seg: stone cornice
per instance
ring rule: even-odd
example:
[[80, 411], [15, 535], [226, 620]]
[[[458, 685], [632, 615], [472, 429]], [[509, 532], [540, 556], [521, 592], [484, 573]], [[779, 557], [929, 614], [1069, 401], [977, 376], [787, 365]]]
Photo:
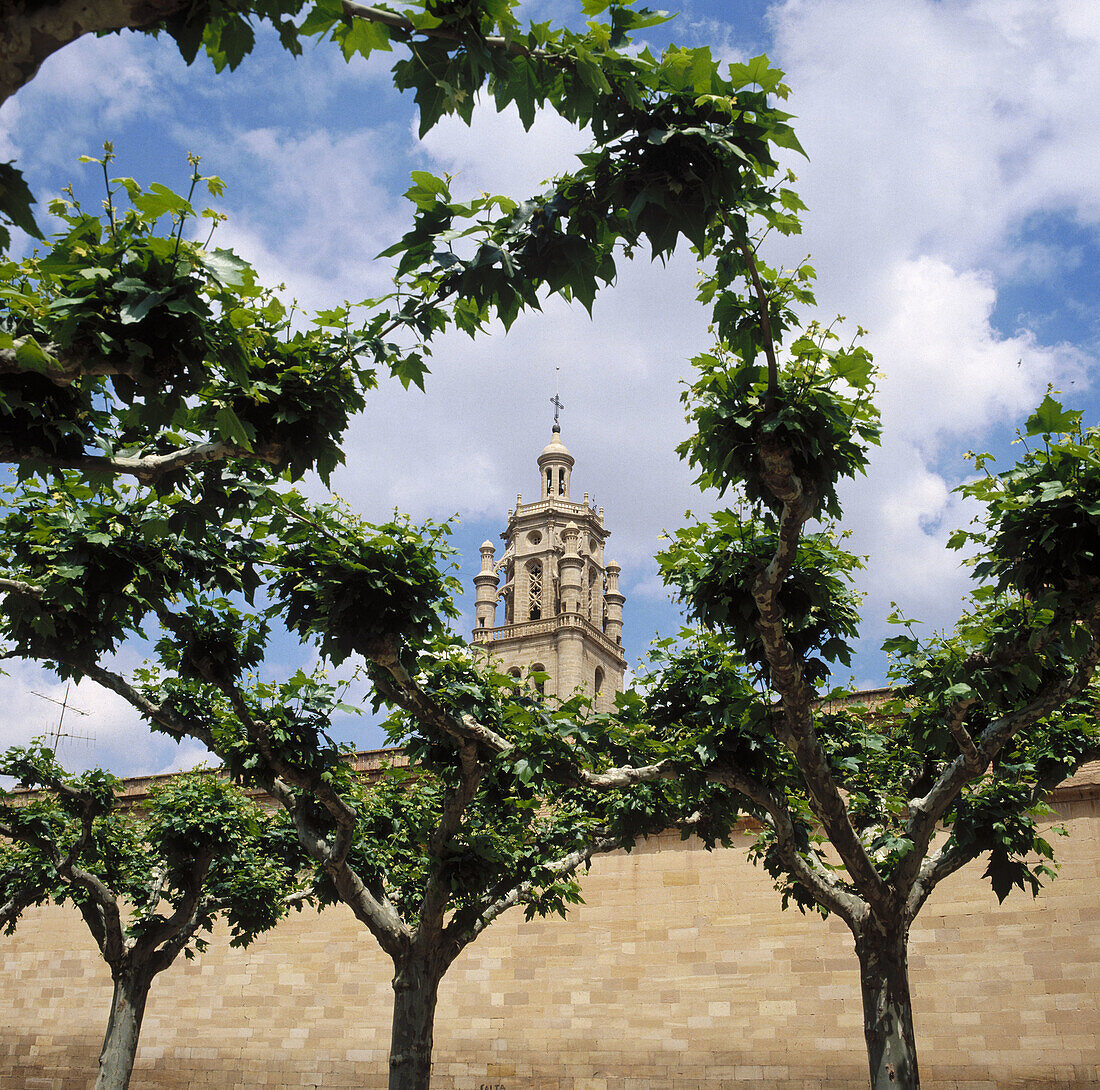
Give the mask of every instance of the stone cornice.
[[570, 629], [579, 630], [618, 662], [625, 667], [626, 657], [621, 647], [579, 613], [563, 613], [554, 616], [508, 625], [475, 629], [473, 635], [473, 642], [487, 647], [512, 640], [527, 639], [540, 635], [547, 635]]

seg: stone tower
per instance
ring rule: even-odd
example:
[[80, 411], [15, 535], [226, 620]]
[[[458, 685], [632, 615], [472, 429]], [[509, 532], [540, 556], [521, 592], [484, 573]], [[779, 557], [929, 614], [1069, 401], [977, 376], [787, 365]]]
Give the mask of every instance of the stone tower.
[[[609, 533], [603, 526], [603, 511], [590, 503], [587, 491], [582, 502], [571, 500], [571, 473], [575, 459], [561, 442], [560, 425], [555, 421], [551, 443], [539, 454], [540, 499], [525, 505], [519, 495], [515, 509], [509, 510], [504, 552], [498, 562], [490, 540], [481, 545], [481, 571], [473, 580], [477, 591], [474, 643], [486, 649], [507, 671], [519, 676], [531, 667], [549, 674], [545, 692], [565, 698], [578, 691], [592, 698], [598, 711], [612, 710], [615, 693], [621, 691], [626, 662], [621, 641], [624, 596], [618, 590], [619, 564], [604, 561], [604, 546]], [[498, 626], [496, 612], [503, 601], [504, 621]]]

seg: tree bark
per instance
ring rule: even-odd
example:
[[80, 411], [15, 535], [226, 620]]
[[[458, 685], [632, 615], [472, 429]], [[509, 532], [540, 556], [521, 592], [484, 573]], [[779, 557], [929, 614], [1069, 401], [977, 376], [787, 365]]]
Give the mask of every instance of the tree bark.
[[419, 957], [408, 957], [398, 962], [393, 980], [394, 1000], [389, 1067], [389, 1090], [429, 1090], [430, 1084], [434, 1018], [439, 984], [444, 970]]
[[856, 939], [856, 949], [860, 964], [864, 1027], [872, 1090], [920, 1090], [907, 962], [907, 929], [900, 931], [881, 929], [870, 919]]
[[99, 1069], [93, 1090], [127, 1090], [132, 1074], [147, 997], [153, 979], [151, 975], [124, 970], [115, 976], [112, 1007], [99, 1060]]

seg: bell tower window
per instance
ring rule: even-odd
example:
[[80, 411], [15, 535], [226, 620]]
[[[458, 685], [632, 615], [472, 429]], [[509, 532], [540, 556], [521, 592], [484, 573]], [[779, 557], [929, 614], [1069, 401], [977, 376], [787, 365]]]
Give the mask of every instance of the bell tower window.
[[553, 494], [553, 470], [549, 468], [546, 471], [546, 493], [547, 497], [551, 497]]
[[529, 604], [529, 619], [536, 620], [541, 619], [543, 604], [543, 574], [541, 562], [532, 561], [528, 566]]

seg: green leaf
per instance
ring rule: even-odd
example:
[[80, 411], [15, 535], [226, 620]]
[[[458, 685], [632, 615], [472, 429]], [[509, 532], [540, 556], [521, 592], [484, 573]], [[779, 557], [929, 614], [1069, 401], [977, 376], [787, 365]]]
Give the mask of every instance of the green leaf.
[[192, 216], [194, 212], [188, 201], [182, 196], [160, 183], [153, 183], [148, 189], [132, 198], [134, 205], [153, 220], [167, 213]]
[[223, 406], [216, 411], [215, 418], [217, 428], [222, 437], [228, 440], [235, 445], [248, 450], [252, 449], [250, 437], [236, 413], [229, 406]]
[[343, 6], [340, 0], [314, 0], [305, 18], [299, 28], [299, 33], [304, 36], [313, 36], [325, 33], [344, 18]]
[[247, 262], [228, 250], [217, 249], [213, 251], [200, 251], [198, 257], [200, 264], [212, 278], [228, 289], [237, 290], [252, 285], [255, 273]]
[[1071, 433], [1082, 419], [1081, 411], [1066, 411], [1061, 404], [1048, 393], [1042, 402], [1028, 419], [1025, 426], [1027, 436], [1043, 434], [1047, 435]]
[[[35, 200], [20, 171], [10, 162], [0, 163], [0, 218], [12, 224], [34, 238], [39, 239], [43, 237], [35, 221], [31, 208]], [[0, 228], [0, 251], [6, 248], [10, 240], [10, 236], [7, 231]]]
[[139, 322], [146, 317], [150, 310], [162, 302], [171, 294], [172, 289], [166, 289], [156, 292], [151, 292], [139, 299], [126, 302], [119, 310], [120, 320], [123, 325], [131, 324]]
[[33, 337], [29, 335], [21, 339], [16, 349], [16, 360], [22, 367], [44, 373], [50, 369], [56, 362], [38, 343]]
[[349, 24], [344, 23], [339, 25], [335, 35], [341, 46], [344, 56], [348, 60], [357, 53], [368, 58], [373, 51], [392, 51], [388, 28], [383, 24], [364, 19], [352, 19]]

